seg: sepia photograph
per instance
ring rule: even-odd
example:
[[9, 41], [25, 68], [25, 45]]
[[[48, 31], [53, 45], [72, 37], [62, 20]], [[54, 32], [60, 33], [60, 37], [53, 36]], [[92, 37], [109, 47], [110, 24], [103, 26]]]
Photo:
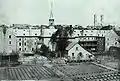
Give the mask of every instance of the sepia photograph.
[[0, 81], [120, 81], [120, 9], [119, 11], [120, 5], [120, 0], [0, 0]]

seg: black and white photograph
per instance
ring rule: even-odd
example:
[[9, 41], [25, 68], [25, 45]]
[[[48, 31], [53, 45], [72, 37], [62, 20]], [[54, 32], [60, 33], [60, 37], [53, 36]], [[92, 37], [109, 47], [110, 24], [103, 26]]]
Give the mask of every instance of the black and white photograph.
[[120, 0], [0, 0], [0, 81], [120, 81]]

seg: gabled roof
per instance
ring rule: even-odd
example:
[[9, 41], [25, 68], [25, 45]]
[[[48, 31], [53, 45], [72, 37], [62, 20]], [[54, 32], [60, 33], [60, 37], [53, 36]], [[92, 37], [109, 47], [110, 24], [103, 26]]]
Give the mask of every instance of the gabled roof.
[[66, 50], [70, 50], [72, 48], [77, 44], [79, 43], [77, 42], [71, 42], [66, 48]]
[[119, 37], [120, 35], [120, 31], [115, 31], [115, 32]]

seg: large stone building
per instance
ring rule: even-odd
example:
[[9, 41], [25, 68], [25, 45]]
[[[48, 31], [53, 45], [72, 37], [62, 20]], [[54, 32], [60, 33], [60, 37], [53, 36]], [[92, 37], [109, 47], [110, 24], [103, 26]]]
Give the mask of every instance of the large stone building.
[[[82, 36], [85, 37], [91, 36], [92, 38], [92, 36], [95, 37], [93, 36], [98, 37], [104, 37], [105, 39], [105, 51], [108, 51], [111, 46], [113, 46], [120, 47], [120, 45], [118, 41], [119, 36], [118, 36], [114, 30], [74, 30], [73, 36], [76, 37]], [[77, 40], [76, 41], [80, 40], [77, 38], [73, 40], [73, 41]]]
[[[3, 54], [1, 53], [8, 54], [13, 52], [11, 51], [15, 51], [16, 53], [17, 49], [16, 42], [16, 37], [14, 33], [12, 28], [8, 28], [7, 26], [1, 26], [0, 29], [0, 53]], [[3, 27], [4, 27], [4, 28], [3, 29]]]
[[85, 49], [90, 52], [95, 54], [96, 53], [101, 53], [105, 51], [105, 37], [102, 37], [98, 36], [100, 37], [96, 36], [80, 36], [79, 38], [80, 38], [79, 40], [79, 44]]
[[[53, 48], [52, 44], [50, 43], [50, 39], [52, 35], [57, 29], [53, 28], [50, 29], [48, 25], [48, 28], [41, 26], [22, 25], [12, 25], [14, 26], [7, 27], [6, 33], [5, 36], [3, 32], [3, 28], [1, 25], [0, 30], [1, 35], [0, 38], [0, 52], [7, 51], [5, 52], [9, 53], [13, 51], [15, 51], [27, 53], [33, 53], [33, 52], [36, 48], [37, 43], [43, 43], [47, 46], [52, 50]], [[90, 49], [90, 51], [97, 52], [104, 51], [108, 51], [111, 46], [114, 46], [119, 47], [120, 45], [118, 41], [119, 36], [118, 36], [114, 30], [81, 30], [75, 29], [72, 35], [72, 37], [75, 39], [69, 39], [69, 41], [76, 42], [80, 41], [80, 45], [82, 46], [82, 44], [84, 48], [87, 48], [88, 52]], [[87, 44], [85, 44], [83, 45], [83, 42]], [[92, 44], [94, 43], [95, 45]], [[90, 45], [91, 44], [93, 45]]]

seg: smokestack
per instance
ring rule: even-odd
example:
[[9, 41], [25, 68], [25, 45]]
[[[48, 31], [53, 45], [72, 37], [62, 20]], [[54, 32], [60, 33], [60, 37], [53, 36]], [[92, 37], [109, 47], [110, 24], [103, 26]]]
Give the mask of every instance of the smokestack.
[[100, 15], [100, 18], [101, 26], [103, 25], [103, 21], [104, 17], [103, 19], [104, 15]]
[[97, 19], [97, 17], [95, 13], [94, 15], [94, 29], [96, 27]]

